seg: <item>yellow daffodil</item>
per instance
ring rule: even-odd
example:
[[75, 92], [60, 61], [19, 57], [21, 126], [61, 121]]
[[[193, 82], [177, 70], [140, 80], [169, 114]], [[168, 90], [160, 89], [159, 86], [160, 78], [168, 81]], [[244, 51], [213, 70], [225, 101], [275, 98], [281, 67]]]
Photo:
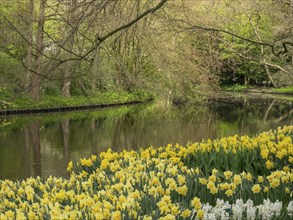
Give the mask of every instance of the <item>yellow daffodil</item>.
[[203, 219], [204, 218], [204, 214], [205, 214], [204, 210], [201, 210], [201, 209], [197, 211], [197, 213], [196, 217], [199, 219]]
[[191, 202], [191, 206], [196, 210], [200, 210], [201, 206], [201, 202], [199, 198], [198, 197], [194, 197], [194, 198]]
[[230, 171], [226, 171], [225, 170], [224, 175], [226, 179], [230, 179], [232, 177], [233, 173]]
[[225, 194], [229, 197], [233, 195], [233, 191], [231, 189], [227, 189], [229, 190], [226, 190]]
[[186, 209], [179, 215], [185, 218], [189, 218], [192, 212], [190, 211], [192, 210]]
[[178, 192], [178, 194], [185, 196], [186, 196], [188, 189], [189, 188], [185, 185], [184, 185], [180, 187], [178, 187], [176, 188], [176, 192]]
[[259, 193], [261, 190], [261, 188], [259, 184], [254, 184], [256, 185], [253, 185], [252, 189], [253, 193]]

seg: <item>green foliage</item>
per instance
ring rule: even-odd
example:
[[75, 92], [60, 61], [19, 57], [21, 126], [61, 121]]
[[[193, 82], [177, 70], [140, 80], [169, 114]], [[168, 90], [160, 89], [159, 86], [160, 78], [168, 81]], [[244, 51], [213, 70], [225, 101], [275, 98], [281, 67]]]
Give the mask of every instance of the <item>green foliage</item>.
[[1, 77], [0, 84], [0, 88], [6, 88], [6, 90], [13, 89], [17, 88], [17, 87], [21, 86], [21, 81], [23, 77], [23, 69], [20, 62], [6, 53], [1, 51], [0, 52], [0, 73]]
[[254, 44], [250, 41], [260, 42], [265, 41], [269, 41], [272, 39], [273, 23], [271, 15], [267, 14], [264, 12], [260, 12], [255, 8], [253, 8], [253, 3], [248, 6], [241, 6], [236, 2], [234, 6], [231, 2], [230, 13], [235, 13], [234, 19], [229, 20], [225, 26], [232, 33], [248, 40], [241, 39], [235, 36], [227, 34], [223, 34], [221, 44], [220, 42], [220, 47], [223, 51], [221, 54], [222, 63], [224, 68], [220, 75], [222, 83], [237, 83], [262, 84], [262, 82], [268, 80], [267, 74], [263, 66], [259, 61], [262, 57], [261, 45]]
[[149, 91], [141, 90], [135, 90], [131, 92], [131, 93], [135, 96], [140, 100], [146, 100], [153, 99], [155, 98], [154, 94], [150, 93]]

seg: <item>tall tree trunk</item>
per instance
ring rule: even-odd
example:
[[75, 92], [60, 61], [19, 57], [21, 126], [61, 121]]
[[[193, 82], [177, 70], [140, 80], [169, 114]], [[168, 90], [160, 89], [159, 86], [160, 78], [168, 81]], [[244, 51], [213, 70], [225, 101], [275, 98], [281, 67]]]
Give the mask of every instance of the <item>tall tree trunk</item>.
[[101, 76], [99, 67], [100, 63], [99, 61], [100, 59], [100, 48], [97, 48], [97, 52], [94, 58], [93, 70], [95, 70], [90, 72], [92, 72], [91, 85], [90, 83], [91, 87], [91, 93], [94, 94], [96, 92], [97, 88], [97, 84], [98, 82], [100, 87], [101, 83]]
[[36, 100], [39, 100], [40, 96], [41, 82], [41, 76], [39, 75], [43, 74], [42, 62], [44, 46], [44, 34], [43, 30], [44, 30], [45, 10], [45, 6], [46, 0], [40, 0], [39, 10], [38, 23], [38, 27], [37, 34], [36, 39], [37, 37], [36, 50], [36, 54], [35, 69], [35, 73], [32, 78], [32, 80], [31, 97]]
[[25, 89], [30, 89], [31, 85], [30, 79], [31, 79], [32, 62], [33, 38], [33, 30], [34, 12], [34, 0], [29, 0], [27, 19], [28, 26], [27, 27], [27, 36], [28, 44], [26, 58], [26, 65], [28, 70], [27, 71], [25, 78]]
[[[277, 87], [277, 85], [274, 81], [271, 75], [269, 67], [267, 64], [264, 64], [265, 70], [267, 74], [267, 75], [269, 78], [271, 82], [274, 87]], [[266, 61], [263, 57], [263, 62], [267, 62]]]
[[66, 65], [64, 72], [64, 79], [62, 89], [62, 95], [69, 98], [70, 94], [71, 77], [73, 70], [73, 64], [70, 60], [72, 57], [72, 53], [70, 53], [71, 50], [72, 52], [74, 45], [74, 38], [76, 31], [77, 28], [74, 19], [75, 21], [75, 13], [77, 2], [77, 0], [69, 0], [69, 13], [68, 24], [67, 29], [68, 29], [67, 33], [67, 37], [66, 39], [68, 40], [67, 45], [66, 47], [69, 52], [67, 53], [67, 59], [69, 59], [69, 60]]
[[248, 78], [246, 74], [244, 74], [244, 85], [247, 86], [248, 86], [249, 80], [248, 82]]

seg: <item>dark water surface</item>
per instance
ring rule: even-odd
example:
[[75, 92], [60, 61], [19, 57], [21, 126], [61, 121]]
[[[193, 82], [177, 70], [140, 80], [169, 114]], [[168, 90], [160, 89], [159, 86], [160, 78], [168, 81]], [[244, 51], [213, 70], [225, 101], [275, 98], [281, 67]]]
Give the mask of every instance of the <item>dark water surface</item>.
[[212, 139], [235, 134], [244, 134], [253, 135], [259, 132], [274, 129], [280, 126], [293, 124], [293, 102], [273, 99], [241, 98], [230, 100], [212, 101], [204, 106], [176, 106], [170, 107], [163, 103], [153, 103], [92, 111], [86, 111], [74, 113], [62, 113], [43, 115], [0, 118], [0, 179], [10, 179], [15, 180], [35, 176], [47, 177], [51, 175], [67, 177], [66, 168], [69, 161], [76, 161], [81, 158], [100, 153], [110, 147], [115, 151], [127, 150], [150, 146], [161, 146], [171, 143], [178, 143], [183, 145], [189, 142], [194, 142], [210, 138]]

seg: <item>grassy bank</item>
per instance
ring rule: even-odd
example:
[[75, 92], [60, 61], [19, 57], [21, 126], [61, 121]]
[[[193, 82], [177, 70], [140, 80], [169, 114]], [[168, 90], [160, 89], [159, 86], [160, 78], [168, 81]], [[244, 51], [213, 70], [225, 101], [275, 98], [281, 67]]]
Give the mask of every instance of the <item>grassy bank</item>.
[[0, 219], [118, 219], [161, 219], [222, 219], [223, 215], [227, 219], [291, 219], [293, 214], [293, 183], [293, 174], [292, 170], [293, 158], [292, 144], [293, 132], [293, 126], [287, 126], [276, 130], [262, 133], [254, 137], [242, 136], [236, 136], [190, 144], [186, 146], [170, 145], [158, 148], [151, 147], [137, 151], [130, 151], [114, 152], [110, 150], [103, 152], [98, 156], [93, 154], [90, 158], [83, 158], [75, 164], [70, 162], [67, 169], [70, 173], [70, 179], [51, 177], [47, 179], [35, 178], [15, 182], [7, 180], [0, 181]]
[[225, 85], [221, 86], [221, 89], [225, 91], [240, 92], [249, 92], [258, 93], [277, 94], [282, 94], [293, 95], [293, 86], [289, 86], [277, 88], [267, 87], [248, 86], [236, 84], [234, 85]]
[[150, 94], [142, 91], [138, 92], [130, 93], [123, 91], [116, 91], [114, 92], [109, 92], [97, 93], [91, 96], [74, 96], [70, 97], [56, 96], [43, 95], [39, 101], [36, 101], [28, 97], [24, 97], [13, 99], [6, 97], [0, 97], [0, 109], [24, 109], [45, 108], [56, 107], [71, 106], [75, 106], [97, 104], [124, 103], [134, 101], [145, 101], [154, 97]]
[[289, 87], [276, 88], [271, 91], [276, 92], [282, 94], [289, 94], [293, 95], [293, 86], [287, 86]]

